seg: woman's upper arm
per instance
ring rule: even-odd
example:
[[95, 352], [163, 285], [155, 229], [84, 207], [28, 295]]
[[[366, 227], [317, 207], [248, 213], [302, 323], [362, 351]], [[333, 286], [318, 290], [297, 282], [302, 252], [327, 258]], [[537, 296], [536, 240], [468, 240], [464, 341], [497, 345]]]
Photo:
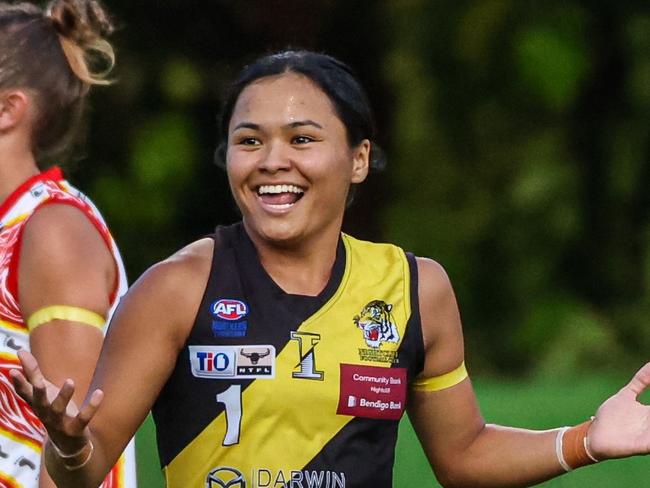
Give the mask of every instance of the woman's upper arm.
[[136, 282], [122, 299], [112, 319], [100, 357], [90, 390], [101, 389], [104, 393], [103, 403], [90, 424], [90, 428], [110, 461], [117, 457], [147, 415], [175, 365], [177, 356], [190, 331], [206, 285], [211, 263], [213, 240], [204, 239], [151, 268]]
[[[437, 391], [412, 390], [410, 394], [409, 407], [409, 416], [432, 466], [440, 478], [444, 479], [460, 453], [470, 445], [484, 427], [484, 423], [469, 379], [465, 379], [456, 385]], [[463, 335], [459, 311], [450, 281], [442, 266], [430, 259], [418, 258], [418, 293], [425, 351], [425, 364], [420, 378], [432, 378], [446, 374], [458, 368], [464, 361]]]
[[[117, 278], [114, 258], [99, 232], [82, 211], [70, 205], [53, 204], [43, 207], [32, 215], [26, 225], [22, 238], [18, 275], [18, 296], [22, 315], [26, 320], [35, 312], [49, 306], [69, 306], [88, 310], [105, 318], [110, 307], [110, 295]], [[100, 328], [67, 320], [54, 319], [36, 327], [30, 334], [30, 349], [37, 359], [44, 374], [54, 383], [61, 385], [66, 378], [73, 378], [77, 386], [76, 401], [82, 400], [88, 387], [101, 346], [103, 336]]]

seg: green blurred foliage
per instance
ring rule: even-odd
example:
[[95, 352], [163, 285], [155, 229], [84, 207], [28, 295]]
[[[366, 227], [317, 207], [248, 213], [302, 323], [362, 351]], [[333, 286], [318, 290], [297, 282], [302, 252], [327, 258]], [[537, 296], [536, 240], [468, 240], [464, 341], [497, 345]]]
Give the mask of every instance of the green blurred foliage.
[[438, 2], [384, 2], [385, 14], [392, 19], [385, 77], [395, 94], [392, 162], [396, 201], [385, 207], [387, 238], [443, 263], [455, 285], [463, 313], [470, 356], [478, 370], [561, 376], [581, 368], [605, 370], [639, 362], [647, 357], [648, 265], [650, 209], [648, 197], [650, 143], [647, 105], [648, 75], [648, 6], [643, 2], [531, 2], [486, 1]]
[[365, 182], [346, 218], [345, 230], [366, 239], [388, 240], [443, 263], [454, 283], [464, 320], [470, 365], [477, 371], [558, 376], [578, 368], [607, 369], [629, 366], [647, 358], [650, 341], [650, 191], [650, 9], [647, 1], [419, 0], [398, 1], [280, 0], [227, 1], [171, 0], [167, 2], [108, 0], [121, 28], [114, 39], [118, 50], [117, 85], [94, 93], [87, 158], [72, 179], [91, 194], [106, 215], [122, 248], [132, 280], [154, 262], [211, 231], [214, 225], [237, 220], [224, 173], [212, 164], [217, 132], [216, 114], [228, 82], [244, 63], [270, 50], [297, 45], [331, 53], [353, 65], [367, 89], [378, 119], [379, 141], [389, 156], [389, 170]]

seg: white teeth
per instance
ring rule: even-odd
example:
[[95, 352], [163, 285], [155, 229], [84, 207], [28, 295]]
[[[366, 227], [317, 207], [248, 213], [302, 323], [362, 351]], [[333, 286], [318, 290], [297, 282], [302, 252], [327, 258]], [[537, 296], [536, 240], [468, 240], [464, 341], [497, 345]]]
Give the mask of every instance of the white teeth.
[[294, 185], [262, 185], [257, 190], [259, 195], [266, 194], [294, 193], [299, 194], [304, 193], [304, 190]]

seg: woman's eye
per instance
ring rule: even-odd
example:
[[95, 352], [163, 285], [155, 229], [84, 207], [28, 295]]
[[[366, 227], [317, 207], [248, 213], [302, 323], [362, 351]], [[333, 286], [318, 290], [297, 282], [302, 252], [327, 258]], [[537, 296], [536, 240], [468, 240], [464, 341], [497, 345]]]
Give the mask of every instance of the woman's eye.
[[251, 146], [255, 146], [260, 144], [260, 141], [255, 138], [249, 137], [247, 138], [243, 138], [238, 141], [239, 146], [240, 145]]
[[301, 136], [297, 136], [292, 139], [292, 144], [304, 144], [315, 141], [314, 140], [314, 139], [308, 136], [300, 135]]

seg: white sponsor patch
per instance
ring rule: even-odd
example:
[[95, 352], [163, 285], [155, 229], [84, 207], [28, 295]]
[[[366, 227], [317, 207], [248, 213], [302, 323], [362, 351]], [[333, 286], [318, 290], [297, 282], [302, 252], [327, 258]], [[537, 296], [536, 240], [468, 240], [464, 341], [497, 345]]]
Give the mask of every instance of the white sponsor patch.
[[275, 347], [271, 345], [246, 345], [242, 346], [189, 346], [189, 351], [192, 375], [198, 378], [217, 379], [271, 379], [275, 377], [275, 364], [276, 354]]

